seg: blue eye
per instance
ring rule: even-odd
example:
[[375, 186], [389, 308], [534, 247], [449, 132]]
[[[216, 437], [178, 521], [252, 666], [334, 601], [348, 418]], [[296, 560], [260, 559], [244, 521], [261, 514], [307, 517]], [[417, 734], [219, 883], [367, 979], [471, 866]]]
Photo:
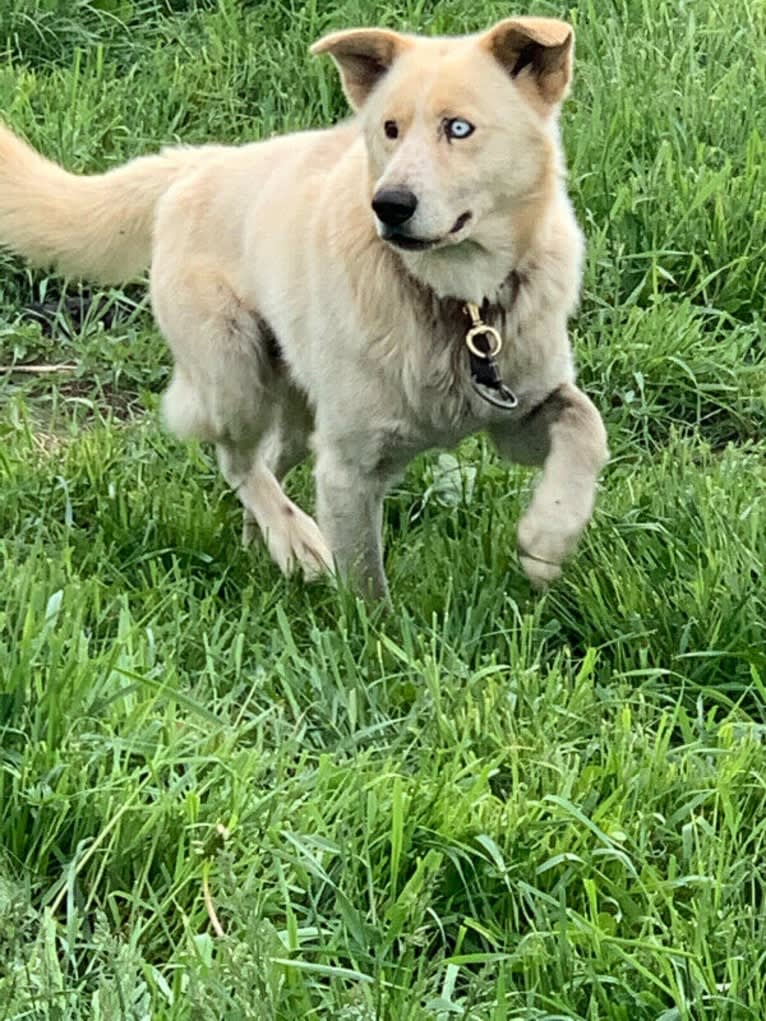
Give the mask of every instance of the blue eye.
[[449, 139], [464, 139], [470, 136], [475, 130], [474, 125], [462, 118], [450, 118], [444, 121], [445, 131]]

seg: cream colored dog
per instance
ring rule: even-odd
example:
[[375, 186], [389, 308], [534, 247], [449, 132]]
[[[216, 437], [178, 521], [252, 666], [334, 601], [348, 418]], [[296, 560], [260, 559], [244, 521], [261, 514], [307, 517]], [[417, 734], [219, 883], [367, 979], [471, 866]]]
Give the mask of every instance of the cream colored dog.
[[[517, 533], [521, 563], [534, 584], [553, 580], [591, 517], [597, 478], [607, 458], [605, 431], [594, 405], [576, 387], [566, 323], [579, 293], [582, 241], [564, 187], [556, 114], [570, 82], [573, 42], [571, 27], [556, 20], [514, 17], [477, 36], [425, 39], [377, 29], [337, 32], [317, 42], [312, 51], [334, 57], [356, 117], [340, 125], [237, 147], [172, 148], [101, 175], [78, 177], [45, 160], [7, 130], [0, 129], [0, 242], [35, 261], [108, 283], [128, 279], [150, 264], [153, 310], [175, 358], [174, 376], [164, 397], [164, 417], [174, 434], [215, 442], [221, 471], [244, 505], [246, 539], [257, 524], [282, 571], [299, 566], [308, 576], [338, 568], [376, 596], [386, 592], [381, 545], [382, 502], [387, 489], [418, 451], [453, 445], [470, 433], [486, 429], [503, 456], [544, 470]], [[286, 497], [278, 479], [305, 454], [310, 444], [316, 454], [317, 524]]]

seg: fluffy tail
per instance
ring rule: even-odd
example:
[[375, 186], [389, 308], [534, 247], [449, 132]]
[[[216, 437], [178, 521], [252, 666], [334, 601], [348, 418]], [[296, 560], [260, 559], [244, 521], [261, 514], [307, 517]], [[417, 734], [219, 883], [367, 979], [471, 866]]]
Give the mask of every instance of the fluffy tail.
[[63, 274], [86, 277], [103, 283], [115, 283], [127, 280], [140, 273], [150, 263], [152, 230], [155, 204], [176, 178], [199, 160], [199, 149], [167, 149], [158, 155], [139, 158], [106, 173], [90, 176], [71, 174], [42, 156], [0, 124], [0, 243], [38, 265], [53, 266]]

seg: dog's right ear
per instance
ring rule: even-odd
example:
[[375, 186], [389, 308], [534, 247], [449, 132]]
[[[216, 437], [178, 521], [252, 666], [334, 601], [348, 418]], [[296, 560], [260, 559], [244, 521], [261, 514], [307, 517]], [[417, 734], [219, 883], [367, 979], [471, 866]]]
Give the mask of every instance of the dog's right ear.
[[317, 41], [311, 48], [310, 52], [315, 55], [330, 53], [339, 68], [345, 93], [353, 109], [357, 110], [362, 106], [375, 86], [390, 68], [396, 59], [411, 43], [406, 37], [394, 32], [380, 29], [354, 29], [330, 34]]

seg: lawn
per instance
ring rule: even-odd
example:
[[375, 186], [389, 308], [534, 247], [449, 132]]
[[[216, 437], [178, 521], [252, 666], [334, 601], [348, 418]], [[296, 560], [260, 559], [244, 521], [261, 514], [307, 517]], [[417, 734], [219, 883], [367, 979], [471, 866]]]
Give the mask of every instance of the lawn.
[[[205, 447], [182, 447], [160, 429], [157, 405], [170, 365], [141, 284], [86, 293], [83, 315], [64, 314], [81, 285], [27, 270], [19, 260], [0, 254], [0, 1020], [292, 1021], [301, 1018], [335, 1021], [764, 1021], [766, 1001], [766, 11], [763, 0], [574, 0], [569, 8], [540, 0], [534, 11], [569, 16], [578, 30], [576, 83], [561, 119], [574, 201], [589, 242], [582, 306], [573, 328], [582, 385], [605, 415], [612, 453], [593, 523], [562, 581], [543, 597], [532, 595], [515, 558], [515, 526], [534, 477], [503, 465], [481, 439], [417, 460], [387, 504], [386, 541], [394, 609], [368, 608], [344, 592], [282, 579], [261, 548], [239, 548], [240, 512]], [[500, 0], [210, 0], [0, 0], [0, 109], [10, 125], [71, 170], [99, 170], [172, 140], [237, 142], [342, 118], [345, 104], [330, 63], [307, 57], [309, 42], [331, 28], [370, 23], [437, 33], [478, 29], [511, 12]], [[288, 488], [310, 506], [310, 470], [300, 468]], [[48, 305], [43, 328], [27, 309]]]

